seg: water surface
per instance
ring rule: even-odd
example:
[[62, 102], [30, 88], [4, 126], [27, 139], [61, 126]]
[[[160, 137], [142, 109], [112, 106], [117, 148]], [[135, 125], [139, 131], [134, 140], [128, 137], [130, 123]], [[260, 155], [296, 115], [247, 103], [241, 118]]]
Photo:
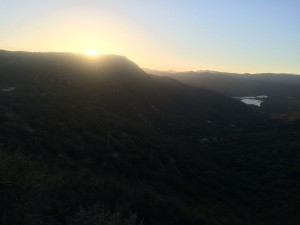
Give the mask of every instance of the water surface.
[[269, 97], [265, 95], [261, 95], [259, 96], [248, 96], [238, 97], [234, 97], [232, 98], [237, 99], [246, 104], [250, 105], [254, 105], [260, 107], [263, 102], [264, 98], [265, 99]]

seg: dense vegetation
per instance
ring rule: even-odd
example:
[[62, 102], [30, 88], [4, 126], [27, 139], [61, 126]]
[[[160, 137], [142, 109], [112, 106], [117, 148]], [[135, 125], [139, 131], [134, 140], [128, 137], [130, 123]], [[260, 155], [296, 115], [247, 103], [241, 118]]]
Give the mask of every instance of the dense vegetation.
[[97, 59], [88, 59], [82, 56], [70, 54], [49, 54], [1, 51], [0, 56], [0, 160], [0, 224], [45, 225], [73, 225], [86, 224], [93, 225], [176, 224], [197, 225], [201, 224], [218, 225], [224, 224], [289, 225], [299, 224], [300, 194], [300, 134], [299, 113], [287, 114], [274, 117], [271, 106], [264, 110], [247, 106], [228, 97], [209, 91], [188, 86], [168, 78], [150, 76], [124, 57], [116, 56], [104, 56]]

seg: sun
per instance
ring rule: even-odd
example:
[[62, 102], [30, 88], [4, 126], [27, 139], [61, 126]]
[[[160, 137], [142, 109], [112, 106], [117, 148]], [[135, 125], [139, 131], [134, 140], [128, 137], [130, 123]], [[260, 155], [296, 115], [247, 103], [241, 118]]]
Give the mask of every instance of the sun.
[[95, 56], [99, 55], [99, 52], [97, 50], [93, 49], [88, 49], [87, 51], [86, 49], [84, 53], [87, 55], [91, 56]]

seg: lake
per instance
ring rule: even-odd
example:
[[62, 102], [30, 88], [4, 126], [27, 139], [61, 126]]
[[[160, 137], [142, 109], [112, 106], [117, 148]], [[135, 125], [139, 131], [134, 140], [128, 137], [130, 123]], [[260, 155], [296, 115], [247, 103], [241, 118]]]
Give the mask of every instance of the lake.
[[265, 95], [262, 95], [258, 96], [248, 96], [238, 97], [234, 97], [232, 98], [237, 99], [246, 104], [250, 105], [254, 105], [260, 107], [264, 99], [268, 98], [269, 97]]

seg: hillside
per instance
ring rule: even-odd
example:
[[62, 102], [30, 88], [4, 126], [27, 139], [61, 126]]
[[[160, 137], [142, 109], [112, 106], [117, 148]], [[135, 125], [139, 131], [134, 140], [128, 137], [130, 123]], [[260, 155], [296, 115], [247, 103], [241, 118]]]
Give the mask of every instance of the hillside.
[[[39, 114], [51, 115], [55, 112], [48, 112], [52, 109], [56, 110], [58, 102], [65, 103], [59, 106], [67, 110], [72, 107], [79, 111], [85, 108], [90, 110], [86, 114], [94, 114], [95, 110], [101, 113], [119, 116], [156, 131], [173, 133], [182, 136], [198, 130], [208, 136], [210, 132], [217, 133], [228, 132], [234, 124], [242, 129], [244, 124], [249, 124], [257, 114], [240, 103], [229, 98], [212, 92], [191, 87], [172, 80], [155, 77], [148, 75], [132, 62], [124, 57], [111, 55], [102, 56], [97, 59], [90, 59], [84, 56], [71, 54], [58, 54], [20, 53], [27, 55], [22, 57], [15, 53], [17, 57], [12, 63], [9, 59], [2, 61], [1, 83], [3, 101], [12, 103], [17, 99], [23, 98], [19, 105], [14, 104], [7, 106], [2, 110], [12, 114], [16, 113], [14, 107], [22, 112], [25, 110]], [[6, 88], [15, 88], [11, 93], [5, 93]], [[12, 53], [5, 53], [8, 59]], [[214, 122], [214, 126], [206, 121]]]
[[146, 73], [135, 64], [123, 56], [105, 55], [93, 58], [77, 54], [63, 53], [36, 53], [0, 51], [0, 140], [2, 144], [0, 148], [0, 224], [58, 224], [75, 225], [83, 224], [96, 225], [101, 220], [105, 224], [135, 224], [143, 220], [145, 225], [166, 224], [217, 224], [275, 224], [296, 224], [300, 221], [298, 210], [300, 198], [299, 166], [300, 131], [294, 120], [289, 123], [269, 119], [267, 114], [224, 95], [184, 84], [170, 78], [153, 76]]
[[286, 114], [285, 114], [278, 116], [275, 117], [276, 119], [289, 122], [295, 122], [295, 121], [299, 122], [300, 120], [300, 112], [294, 112], [296, 113]]
[[213, 71], [206, 71], [170, 72], [152, 70], [146, 69], [147, 73], [163, 76], [170, 77], [178, 80], [183, 83], [193, 86], [203, 88], [233, 97], [240, 96], [269, 96], [265, 100], [260, 109], [266, 113], [277, 114], [292, 113], [296, 111], [300, 111], [300, 75], [290, 74], [274, 74], [270, 73], [254, 74], [246, 74], [228, 73]]
[[205, 88], [214, 91], [232, 96], [262, 95], [278, 96], [283, 95], [287, 95], [291, 97], [300, 96], [299, 86], [300, 84], [300, 76], [293, 74], [273, 74], [269, 73], [255, 74], [245, 74], [229, 73], [213, 71], [200, 71], [174, 72], [169, 72], [152, 70], [146, 69], [148, 73], [157, 75], [161, 76], [165, 76], [174, 78], [182, 82], [193, 86]]

